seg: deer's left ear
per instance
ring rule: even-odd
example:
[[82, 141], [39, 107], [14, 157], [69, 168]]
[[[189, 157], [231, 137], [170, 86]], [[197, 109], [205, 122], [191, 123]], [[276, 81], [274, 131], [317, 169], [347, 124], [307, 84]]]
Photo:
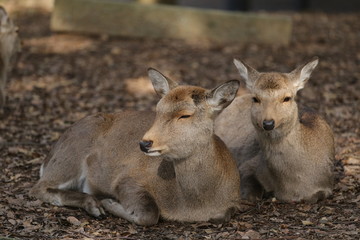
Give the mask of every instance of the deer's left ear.
[[214, 111], [220, 111], [227, 107], [234, 99], [235, 98], [240, 85], [240, 82], [237, 80], [231, 80], [217, 87], [210, 91], [206, 98], [208, 105], [212, 107]]
[[297, 91], [303, 88], [309, 79], [311, 75], [311, 74], [317, 65], [319, 61], [318, 57], [314, 57], [311, 61], [299, 67], [290, 73], [290, 79], [292, 79], [293, 84], [296, 90]]

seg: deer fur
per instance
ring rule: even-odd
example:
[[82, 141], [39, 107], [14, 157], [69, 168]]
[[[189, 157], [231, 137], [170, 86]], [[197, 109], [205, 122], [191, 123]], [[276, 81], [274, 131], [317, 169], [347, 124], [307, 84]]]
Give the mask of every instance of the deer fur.
[[241, 177], [241, 197], [252, 201], [261, 198], [263, 193], [263, 189], [267, 192], [272, 192], [277, 199], [284, 201], [303, 201], [314, 202], [326, 198], [332, 193], [334, 178], [333, 168], [335, 159], [334, 148], [334, 140], [332, 131], [328, 124], [314, 111], [307, 109], [299, 111], [295, 98], [298, 91], [303, 88], [319, 60], [315, 59], [289, 73], [269, 72], [261, 73], [235, 58], [234, 62], [250, 93], [236, 98], [230, 106], [222, 112], [216, 121], [216, 132], [225, 142], [236, 159]]
[[6, 93], [5, 89], [8, 76], [8, 73], [11, 69], [12, 65], [15, 61], [16, 55], [20, 50], [20, 41], [17, 33], [18, 29], [8, 15], [4, 8], [0, 6], [0, 109], [4, 106], [6, 98]]
[[60, 206], [72, 206], [82, 208], [95, 217], [104, 214], [104, 209], [115, 215], [140, 225], [151, 225], [157, 223], [160, 216], [165, 219], [188, 222], [199, 221], [228, 221], [234, 211], [239, 208], [240, 192], [240, 180], [235, 161], [223, 142], [213, 132], [214, 119], [222, 109], [228, 106], [236, 95], [240, 83], [236, 80], [227, 82], [212, 90], [208, 90], [193, 86], [181, 86], [151, 68], [148, 73], [156, 92], [161, 96], [156, 108], [156, 114], [152, 112], [122, 112], [110, 114], [99, 113], [82, 119], [67, 130], [54, 146], [41, 167], [41, 178], [29, 193], [45, 202]]

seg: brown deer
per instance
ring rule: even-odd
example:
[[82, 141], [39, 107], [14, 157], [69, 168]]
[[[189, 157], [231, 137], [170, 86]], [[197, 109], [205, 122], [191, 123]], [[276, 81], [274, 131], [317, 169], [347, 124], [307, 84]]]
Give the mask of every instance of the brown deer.
[[236, 98], [232, 104], [220, 114], [216, 121], [216, 133], [223, 139], [236, 159], [241, 174], [241, 196], [246, 199], [253, 200], [261, 197], [263, 188], [266, 192], [272, 192], [277, 199], [284, 201], [303, 201], [314, 202], [327, 197], [332, 193], [334, 177], [333, 169], [334, 161], [334, 140], [332, 131], [328, 124], [316, 113], [308, 109], [299, 112], [295, 99], [297, 91], [303, 88], [318, 63], [317, 58], [289, 73], [269, 72], [261, 73], [235, 58], [234, 62], [250, 93]]
[[4, 8], [0, 6], [0, 109], [4, 106], [6, 98], [6, 94], [5, 89], [9, 70], [10, 72], [12, 64], [15, 60], [16, 55], [20, 50], [20, 41], [17, 33], [18, 29], [14, 24], [12, 20], [9, 18], [7, 13]]
[[122, 112], [110, 114], [99, 113], [82, 119], [67, 130], [55, 145], [41, 167], [40, 173], [41, 177], [37, 184], [32, 188], [30, 194], [46, 202], [60, 206], [72, 206], [82, 208], [95, 217], [104, 214], [104, 209], [115, 215], [140, 225], [148, 225], [157, 224], [160, 215], [164, 219], [180, 221], [227, 221], [238, 207], [240, 198], [240, 180], [235, 161], [223, 142], [213, 132], [214, 119], [235, 97], [240, 83], [235, 80], [227, 82], [212, 90], [208, 90], [193, 86], [180, 86], [154, 69], [149, 69], [148, 73], [157, 94], [162, 97], [156, 106], [156, 114], [151, 112]]

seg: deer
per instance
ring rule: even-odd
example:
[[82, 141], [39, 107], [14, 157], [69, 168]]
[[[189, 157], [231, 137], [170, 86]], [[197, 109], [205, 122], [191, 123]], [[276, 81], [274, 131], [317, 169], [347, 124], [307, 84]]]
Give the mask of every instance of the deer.
[[0, 108], [4, 107], [6, 99], [6, 91], [5, 91], [8, 75], [8, 73], [11, 69], [15, 61], [17, 53], [21, 51], [20, 40], [18, 34], [18, 28], [9, 17], [5, 9], [0, 6]]
[[312, 109], [306, 108], [299, 110], [296, 100], [297, 91], [301, 90], [309, 79], [319, 60], [316, 56], [313, 60], [297, 68], [289, 73], [273, 72], [259, 72], [242, 61], [234, 59], [234, 63], [242, 78], [245, 82], [249, 93], [236, 98], [231, 105], [220, 114], [215, 123], [215, 132], [226, 144], [236, 159], [241, 178], [241, 198], [253, 201], [260, 199], [267, 193], [272, 193], [276, 199], [286, 202], [308, 202], [313, 203], [331, 196], [334, 183], [334, 166], [335, 156], [333, 132], [325, 120]]
[[166, 220], [184, 222], [210, 221], [219, 222], [229, 221], [232, 215], [239, 209], [240, 191], [240, 179], [235, 160], [221, 139], [214, 134], [214, 118], [233, 101], [240, 85], [237, 80], [228, 81], [211, 90], [189, 85], [180, 85], [151, 67], [148, 74], [156, 93], [161, 97], [156, 107], [156, 112], [126, 111], [115, 113], [99, 113], [84, 118], [66, 130], [53, 147], [41, 166], [39, 180], [30, 191], [30, 195], [53, 205], [79, 207], [96, 217], [103, 216], [107, 212], [139, 225], [156, 225], [160, 217]]

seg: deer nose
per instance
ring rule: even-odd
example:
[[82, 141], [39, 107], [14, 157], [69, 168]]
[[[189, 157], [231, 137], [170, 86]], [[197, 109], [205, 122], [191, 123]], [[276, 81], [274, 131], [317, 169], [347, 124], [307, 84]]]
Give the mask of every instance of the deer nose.
[[141, 151], [145, 152], [146, 154], [151, 147], [152, 147], [153, 141], [149, 140], [151, 141], [144, 140], [142, 141], [139, 142], [139, 143]]
[[263, 123], [263, 129], [267, 130], [268, 131], [273, 130], [275, 125], [273, 124], [275, 124], [274, 120], [270, 119], [272, 120], [264, 120]]

